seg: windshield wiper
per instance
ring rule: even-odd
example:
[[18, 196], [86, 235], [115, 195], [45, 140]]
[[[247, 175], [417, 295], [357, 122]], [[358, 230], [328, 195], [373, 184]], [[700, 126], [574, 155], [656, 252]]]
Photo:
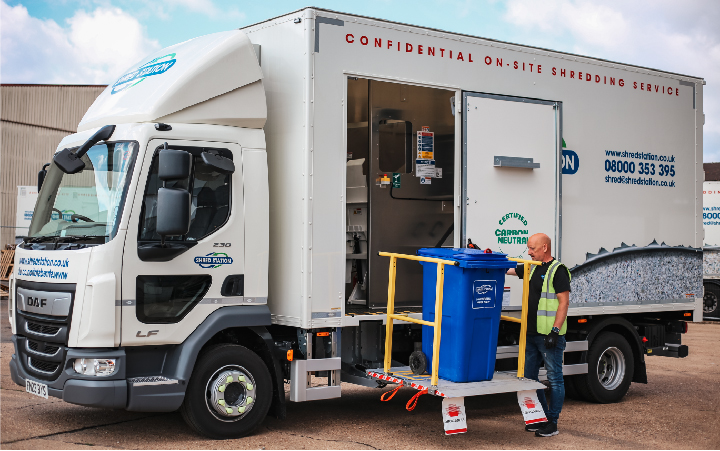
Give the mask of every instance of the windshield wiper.
[[106, 238], [108, 235], [71, 235], [69, 236], [59, 237], [58, 243], [67, 243], [81, 241], [89, 240], [97, 238]]
[[108, 235], [76, 235], [62, 236], [50, 235], [48, 236], [43, 236], [26, 238], [23, 243], [30, 244], [52, 241], [56, 244], [63, 243], [69, 243], [73, 242], [91, 240], [97, 238], [106, 238]]
[[60, 236], [52, 235], [48, 235], [50, 236], [29, 237], [28, 237], [24, 239], [24, 243], [37, 243], [56, 240]]

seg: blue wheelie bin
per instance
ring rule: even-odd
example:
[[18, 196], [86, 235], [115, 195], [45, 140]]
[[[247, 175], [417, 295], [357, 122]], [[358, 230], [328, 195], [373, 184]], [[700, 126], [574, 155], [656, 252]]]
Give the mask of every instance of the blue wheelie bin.
[[[479, 250], [463, 248], [428, 248], [417, 251], [419, 256], [439, 258], [458, 262], [458, 266], [445, 265], [439, 367], [439, 378], [455, 382], [474, 382], [492, 380], [496, 357], [498, 334], [504, 288], [505, 274], [508, 269], [516, 267], [516, 263], [508, 260], [506, 254], [484, 252]], [[423, 320], [434, 322], [436, 297], [437, 267], [436, 263], [420, 262], [423, 266]], [[422, 349], [427, 358], [428, 372], [432, 371], [433, 340], [433, 327], [422, 326]]]

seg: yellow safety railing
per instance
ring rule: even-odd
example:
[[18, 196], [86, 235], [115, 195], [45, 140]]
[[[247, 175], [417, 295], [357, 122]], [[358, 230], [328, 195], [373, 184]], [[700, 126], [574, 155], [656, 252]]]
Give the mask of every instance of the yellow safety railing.
[[[439, 352], [441, 333], [442, 310], [444, 278], [444, 265], [457, 265], [458, 263], [454, 261], [435, 258], [383, 252], [379, 252], [380, 256], [390, 256], [387, 312], [386, 335], [384, 367], [384, 372], [389, 374], [391, 366], [392, 348], [393, 319], [429, 326], [434, 328], [431, 386], [436, 388], [438, 384]], [[435, 321], [431, 322], [394, 314], [396, 266], [397, 258], [433, 263], [437, 263], [436, 301], [435, 306]]]
[[518, 322], [521, 324], [521, 328], [519, 340], [519, 345], [518, 366], [517, 377], [524, 377], [525, 357], [527, 326], [528, 300], [529, 293], [530, 271], [531, 265], [541, 265], [543, 262], [513, 258], [508, 258], [508, 260], [524, 264], [523, 291], [521, 317], [520, 319], [512, 317], [501, 315], [501, 320], [504, 320], [514, 322]]
[[[378, 255], [390, 257], [388, 289], [386, 336], [384, 366], [384, 372], [389, 373], [391, 368], [393, 319], [434, 327], [431, 386], [435, 388], [438, 384], [439, 356], [440, 345], [444, 279], [444, 265], [451, 265], [456, 266], [459, 262], [435, 258], [384, 252], [379, 252]], [[398, 258], [437, 264], [436, 300], [435, 307], [435, 318], [433, 322], [411, 318], [403, 315], [394, 314], [396, 267]], [[519, 344], [518, 371], [517, 376], [524, 377], [525, 352], [527, 327], [527, 318], [530, 265], [541, 265], [542, 262], [512, 258], [507, 259], [524, 264], [523, 290], [522, 312], [520, 319], [501, 315], [501, 319], [521, 323], [521, 334]]]

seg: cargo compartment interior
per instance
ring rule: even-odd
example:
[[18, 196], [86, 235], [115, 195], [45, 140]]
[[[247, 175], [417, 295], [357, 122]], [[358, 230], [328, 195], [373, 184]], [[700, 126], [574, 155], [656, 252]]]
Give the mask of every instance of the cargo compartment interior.
[[[453, 214], [455, 123], [453, 107], [455, 91], [348, 77], [347, 125], [346, 232], [346, 312], [383, 309], [387, 306], [388, 258], [376, 255], [379, 251], [415, 254], [419, 248], [438, 247], [452, 247], [454, 240], [454, 218]], [[397, 269], [395, 306], [399, 308], [420, 308], [422, 304], [422, 267], [419, 263], [399, 260]], [[418, 131], [423, 143], [418, 151]]]

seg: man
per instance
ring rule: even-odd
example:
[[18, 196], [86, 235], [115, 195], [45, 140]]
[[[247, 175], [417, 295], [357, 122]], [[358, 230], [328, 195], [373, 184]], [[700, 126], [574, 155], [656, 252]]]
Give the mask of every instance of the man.
[[[544, 361], [550, 388], [550, 404], [547, 403], [544, 390], [537, 390], [539, 400], [549, 421], [525, 426], [527, 431], [534, 432], [537, 437], [548, 437], [558, 434], [557, 423], [563, 404], [565, 392], [562, 370], [563, 354], [566, 345], [565, 338], [567, 323], [566, 319], [569, 304], [570, 282], [570, 275], [567, 267], [551, 256], [551, 240], [547, 235], [539, 233], [530, 237], [527, 245], [529, 254], [533, 261], [542, 261], [542, 266], [532, 266], [529, 285], [527, 328], [525, 363], [525, 377], [538, 380], [540, 364]], [[507, 275], [516, 275], [521, 279], [525, 277], [523, 264], [519, 264], [516, 269], [509, 269]]]

